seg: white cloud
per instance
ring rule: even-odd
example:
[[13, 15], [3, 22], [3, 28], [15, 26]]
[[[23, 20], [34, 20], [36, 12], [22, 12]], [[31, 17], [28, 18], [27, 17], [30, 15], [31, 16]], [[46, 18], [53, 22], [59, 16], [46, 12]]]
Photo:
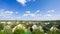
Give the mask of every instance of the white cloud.
[[30, 11], [26, 11], [26, 13], [30, 14], [31, 12]]
[[24, 6], [27, 4], [25, 3], [32, 1], [36, 1], [34, 0], [15, 0]]
[[17, 14], [20, 12], [15, 12]]
[[31, 11], [26, 11], [25, 15], [24, 13], [23, 16], [27, 16], [34, 17], [36, 16], [36, 14], [29, 12]]
[[34, 14], [33, 14], [29, 14], [33, 17], [37, 16]]
[[35, 14], [36, 13], [40, 13], [40, 10], [36, 10]]
[[35, 17], [37, 15], [33, 14], [23, 14], [23, 16], [28, 16]]
[[0, 16], [9, 16], [13, 14], [13, 12], [11, 11], [0, 11]]
[[3, 13], [10, 15], [11, 15], [15, 12], [11, 11], [6, 11]]
[[40, 13], [40, 10], [37, 10], [33, 13], [30, 12], [32, 11], [25, 11], [27, 12], [21, 15], [18, 14], [18, 12], [11, 11], [7, 10], [9, 11], [4, 10], [0, 10], [0, 21], [2, 18], [2, 20], [6, 19], [4, 20], [51, 20], [56, 19], [54, 20], [60, 19], [60, 15], [57, 15], [49, 13], [45, 14], [46, 13], [42, 14], [44, 13]]
[[48, 13], [56, 12], [54, 11], [56, 10], [52, 10], [48, 11]]
[[26, 10], [26, 12], [27, 13], [23, 14], [21, 18], [25, 20], [43, 20], [43, 16], [40, 12], [40, 10], [37, 10], [33, 13], [30, 12], [32, 11], [28, 11], [28, 14]]
[[23, 16], [28, 16], [28, 14], [23, 14]]
[[0, 9], [0, 20], [14, 20], [18, 18], [15, 18], [19, 16], [17, 16], [18, 12], [11, 11], [2, 9], [1, 11]]
[[12, 11], [0, 10], [0, 21], [2, 18], [2, 20], [6, 19], [10, 19], [12, 17], [14, 12]]
[[53, 16], [51, 14], [46, 14], [45, 16], [49, 17]]
[[27, 1], [25, 0], [17, 0], [17, 2], [22, 3], [20, 4], [25, 5]]

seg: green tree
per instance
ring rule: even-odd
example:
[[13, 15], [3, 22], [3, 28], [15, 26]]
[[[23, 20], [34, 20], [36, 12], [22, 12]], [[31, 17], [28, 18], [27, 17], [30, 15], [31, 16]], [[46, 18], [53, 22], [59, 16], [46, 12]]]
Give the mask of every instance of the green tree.
[[4, 26], [4, 24], [2, 23], [0, 23], [0, 30], [3, 30]]
[[22, 29], [15, 29], [13, 33], [14, 34], [25, 34], [25, 31]]
[[0, 30], [0, 34], [5, 34], [4, 31]]
[[34, 34], [43, 34], [45, 33], [39, 30], [40, 29], [36, 29], [31, 33]]

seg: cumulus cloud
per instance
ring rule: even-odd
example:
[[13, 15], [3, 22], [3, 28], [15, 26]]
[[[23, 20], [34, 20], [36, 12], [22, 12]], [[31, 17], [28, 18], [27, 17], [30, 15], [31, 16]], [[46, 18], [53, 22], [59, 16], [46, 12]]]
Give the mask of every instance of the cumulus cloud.
[[24, 19], [31, 20], [40, 20], [42, 17], [42, 13], [41, 15], [40, 10], [36, 10], [33, 14], [31, 11], [25, 11], [27, 12], [23, 14], [22, 17], [24, 17]]
[[13, 14], [13, 12], [11, 11], [0, 11], [0, 16], [9, 16]]
[[51, 20], [55, 19], [55, 20], [60, 18], [60, 15], [57, 15], [49, 13], [44, 13], [44, 14], [39, 11], [41, 10], [36, 10], [36, 11], [32, 13], [31, 11], [25, 11], [27, 12], [21, 15], [17, 14], [20, 12], [16, 12], [7, 10], [0, 10], [0, 21], [1, 19], [5, 20], [3, 19], [8, 20]]
[[35, 14], [36, 13], [40, 13], [40, 10], [36, 10]]
[[25, 15], [24, 13], [23, 16], [27, 16], [34, 17], [36, 20], [36, 18], [40, 19], [41, 17], [45, 18], [46, 17], [50, 17], [55, 16], [50, 13], [52, 12], [56, 12], [53, 10], [48, 11], [49, 13], [44, 14], [40, 13], [40, 10], [37, 10], [33, 13], [30, 12], [32, 11], [26, 11]]
[[22, 4], [23, 5], [25, 5], [27, 1], [25, 0], [15, 0], [18, 2]]
[[27, 4], [25, 3], [32, 1], [36, 1], [34, 0], [15, 0], [24, 6]]
[[17, 14], [20, 12], [15, 12]]
[[45, 16], [49, 17], [53, 16], [51, 14], [46, 14]]
[[37, 15], [33, 14], [23, 14], [23, 16], [28, 16], [35, 17]]
[[9, 19], [9, 21], [12, 17], [13, 16], [13, 12], [11, 11], [0, 11], [0, 20], [5, 20]]
[[15, 12], [11, 11], [6, 11], [3, 13], [10, 15], [11, 15]]
[[27, 14], [32, 13], [30, 11], [26, 11], [26, 13], [29, 13]]
[[26, 11], [26, 13], [22, 15], [24, 16], [28, 16], [35, 17], [36, 15], [35, 14], [30, 12], [31, 11]]
[[0, 10], [0, 20], [7, 20], [7, 19], [9, 20], [12, 19], [10, 20], [15, 19], [14, 14], [18, 13], [17, 12], [6, 10], [2, 10], [4, 9]]
[[52, 10], [48, 11], [48, 13], [52, 13], [56, 11], [55, 10]]

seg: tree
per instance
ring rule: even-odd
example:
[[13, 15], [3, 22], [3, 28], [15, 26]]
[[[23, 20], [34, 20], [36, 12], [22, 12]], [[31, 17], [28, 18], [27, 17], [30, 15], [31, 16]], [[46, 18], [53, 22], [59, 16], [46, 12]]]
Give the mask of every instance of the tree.
[[16, 30], [12, 33], [15, 34], [25, 34], [25, 31], [22, 29], [14, 29]]
[[0, 30], [0, 34], [6, 34], [1, 30]]
[[31, 33], [34, 34], [44, 34], [44, 32], [40, 31], [42, 30], [36, 29]]
[[4, 24], [2, 23], [0, 23], [0, 30], [3, 30], [4, 26]]

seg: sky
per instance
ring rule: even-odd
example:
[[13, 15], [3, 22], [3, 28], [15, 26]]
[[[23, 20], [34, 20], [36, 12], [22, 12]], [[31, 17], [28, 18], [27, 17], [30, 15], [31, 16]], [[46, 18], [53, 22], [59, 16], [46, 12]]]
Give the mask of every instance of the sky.
[[0, 20], [60, 20], [60, 0], [0, 0]]

